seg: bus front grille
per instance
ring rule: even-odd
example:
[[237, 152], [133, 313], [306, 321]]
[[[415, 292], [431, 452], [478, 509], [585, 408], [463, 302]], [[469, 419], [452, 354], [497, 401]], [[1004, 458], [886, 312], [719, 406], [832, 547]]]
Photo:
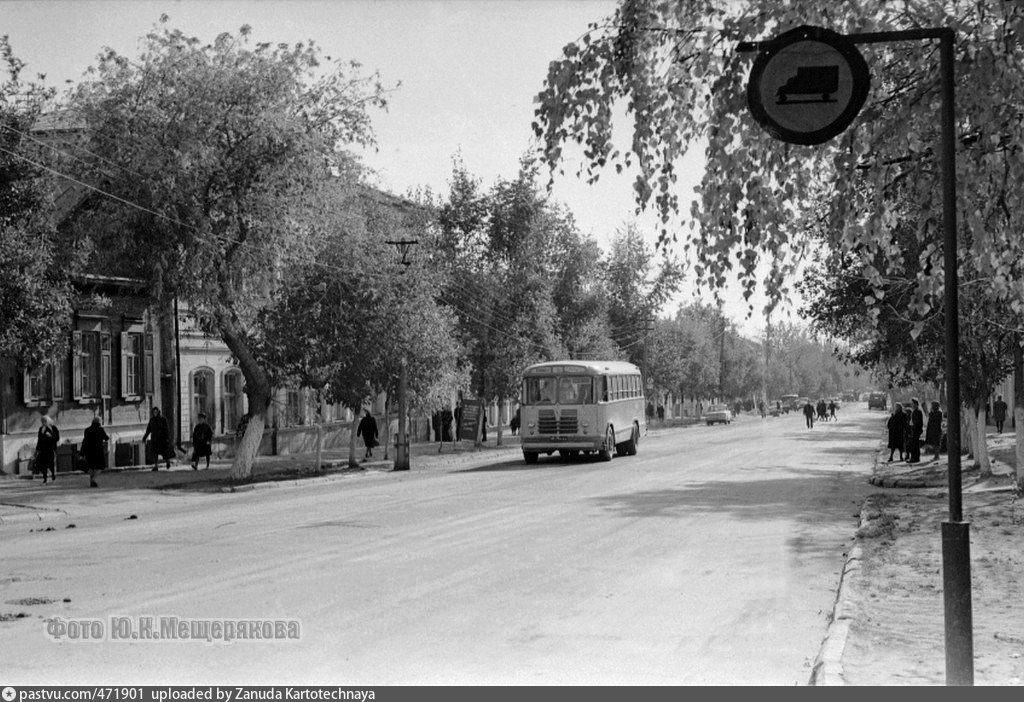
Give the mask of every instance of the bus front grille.
[[540, 434], [553, 435], [559, 435], [574, 434], [578, 433], [579, 424], [577, 410], [562, 410], [558, 412], [552, 409], [539, 410], [538, 421], [538, 430]]

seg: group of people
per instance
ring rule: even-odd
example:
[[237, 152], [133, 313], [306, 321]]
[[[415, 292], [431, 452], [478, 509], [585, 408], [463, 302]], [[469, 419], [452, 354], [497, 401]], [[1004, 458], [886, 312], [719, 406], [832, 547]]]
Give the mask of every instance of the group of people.
[[934, 460], [938, 461], [941, 448], [943, 415], [938, 401], [932, 401], [926, 424], [924, 413], [918, 398], [912, 398], [910, 407], [906, 407], [900, 402], [895, 403], [892, 413], [887, 421], [888, 439], [887, 445], [890, 450], [889, 462], [893, 462], [895, 453], [899, 451], [899, 460], [909, 463], [920, 463], [922, 444], [930, 447], [934, 455]]
[[[808, 428], [813, 428], [815, 420], [824, 421], [837, 421], [836, 411], [837, 407], [834, 399], [830, 400], [827, 404], [822, 397], [815, 406], [809, 399], [803, 406], [803, 413], [805, 417], [806, 424]], [[781, 402], [779, 406], [781, 409]]]
[[[109, 439], [100, 416], [94, 416], [90, 424], [84, 431], [78, 454], [90, 478], [89, 487], [100, 487], [95, 479], [97, 473], [106, 468]], [[42, 473], [43, 484], [56, 479], [57, 450], [60, 440], [60, 430], [48, 415], [43, 415], [40, 420], [41, 425], [37, 433], [37, 440], [32, 459], [32, 473]], [[168, 470], [175, 455], [168, 423], [159, 408], [154, 407], [143, 436], [143, 443], [150, 439], [153, 458], [153, 471], [157, 471], [160, 458], [165, 459]], [[209, 469], [212, 450], [213, 430], [207, 422], [205, 413], [199, 413], [192, 435], [193, 454], [191, 463], [193, 470], [198, 470], [198, 461], [204, 457]]]

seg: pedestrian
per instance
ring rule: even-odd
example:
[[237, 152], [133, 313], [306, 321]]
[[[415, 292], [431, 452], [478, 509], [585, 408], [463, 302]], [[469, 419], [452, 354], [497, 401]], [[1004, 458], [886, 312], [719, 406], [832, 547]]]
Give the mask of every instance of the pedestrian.
[[807, 428], [813, 428], [814, 424], [815, 413], [815, 409], [809, 400], [804, 404], [803, 411], [803, 415], [804, 413]]
[[890, 448], [890, 455], [888, 461], [892, 462], [895, 451], [899, 449], [899, 460], [903, 461], [905, 457], [904, 453], [907, 432], [906, 425], [906, 416], [902, 404], [897, 402], [894, 406], [893, 411], [887, 422], [888, 436], [888, 448]]
[[649, 401], [646, 406], [646, 417], [648, 421], [653, 421], [655, 414], [655, 410], [653, 404]]
[[151, 416], [142, 440], [144, 444], [148, 438], [152, 437], [151, 448], [153, 456], [153, 464], [152, 471], [157, 471], [160, 458], [165, 458], [167, 470], [171, 469], [171, 458], [175, 455], [171, 444], [170, 431], [166, 418], [162, 417], [160, 408], [152, 407]]
[[55, 482], [56, 454], [60, 437], [60, 433], [58, 427], [48, 415], [42, 415], [40, 419], [40, 427], [37, 433], [37, 441], [33, 457], [33, 473], [42, 473], [43, 483], [47, 483], [47, 472]]
[[455, 431], [456, 433], [455, 437], [457, 441], [461, 441], [461, 428], [463, 412], [462, 401], [458, 399], [454, 412]]
[[911, 429], [910, 458], [906, 461], [909, 463], [916, 463], [920, 462], [920, 453], [922, 437], [924, 430], [924, 417], [918, 398], [912, 398], [911, 421], [910, 425]]
[[816, 406], [817, 418], [822, 421], [827, 421], [827, 407], [824, 398], [820, 398]]
[[90, 426], [85, 429], [80, 449], [81, 454], [89, 474], [90, 482], [89, 487], [98, 487], [95, 478], [96, 473], [105, 469], [106, 465], [107, 449], [109, 438], [102, 425], [102, 420], [98, 415], [92, 418]]
[[937, 401], [932, 401], [931, 405], [931, 409], [928, 415], [926, 431], [925, 432], [925, 444], [931, 447], [934, 454], [934, 460], [938, 462], [940, 455], [942, 431], [943, 414]]
[[764, 401], [760, 400], [758, 403], [758, 408], [760, 416], [763, 420], [766, 416], [766, 406]]
[[213, 431], [206, 419], [206, 414], [202, 412], [198, 414], [198, 421], [193, 429], [192, 436], [192, 442], [193, 454], [191, 463], [193, 470], [198, 470], [198, 465], [199, 459], [205, 457], [206, 461], [206, 468], [209, 469], [212, 452], [212, 445]]
[[657, 408], [657, 417], [659, 421], [664, 421], [665, 415], [665, 409], [663, 405], [659, 404]]
[[828, 406], [829, 418], [833, 421], [837, 421], [836, 412], [837, 407], [834, 399], [831, 399]]
[[996, 400], [992, 407], [992, 416], [998, 433], [1002, 433], [1007, 413], [1007, 403], [1003, 400], [1001, 395], [998, 395]]
[[378, 445], [377, 436], [378, 438], [378, 428], [376, 422], [369, 409], [365, 409], [365, 416], [361, 419], [357, 429], [357, 436], [362, 437], [366, 450], [364, 458], [368, 458], [372, 457], [372, 448]]
[[510, 423], [510, 429], [513, 436], [517, 434], [520, 427], [521, 419], [521, 408], [517, 407], [515, 411], [514, 415]]

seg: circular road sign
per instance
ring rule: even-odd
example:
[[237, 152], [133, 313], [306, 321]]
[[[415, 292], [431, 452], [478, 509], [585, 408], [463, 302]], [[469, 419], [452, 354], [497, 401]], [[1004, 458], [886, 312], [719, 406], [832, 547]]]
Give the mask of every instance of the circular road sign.
[[810, 145], [823, 143], [845, 130], [856, 116], [866, 99], [871, 84], [867, 64], [853, 43], [840, 34], [818, 27], [802, 26], [779, 35], [759, 53], [752, 68], [747, 88], [748, 105], [754, 118], [775, 138], [792, 143]]

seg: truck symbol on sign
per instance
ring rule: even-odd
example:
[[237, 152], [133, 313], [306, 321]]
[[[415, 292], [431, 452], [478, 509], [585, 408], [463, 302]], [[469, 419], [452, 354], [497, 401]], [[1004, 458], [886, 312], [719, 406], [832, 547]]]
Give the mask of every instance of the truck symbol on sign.
[[[830, 95], [838, 89], [839, 65], [830, 66], [810, 66], [798, 67], [796, 75], [788, 79], [786, 83], [777, 90], [777, 104], [791, 103], [836, 102]], [[791, 95], [811, 95], [820, 96], [820, 99], [810, 99], [790, 100]]]

